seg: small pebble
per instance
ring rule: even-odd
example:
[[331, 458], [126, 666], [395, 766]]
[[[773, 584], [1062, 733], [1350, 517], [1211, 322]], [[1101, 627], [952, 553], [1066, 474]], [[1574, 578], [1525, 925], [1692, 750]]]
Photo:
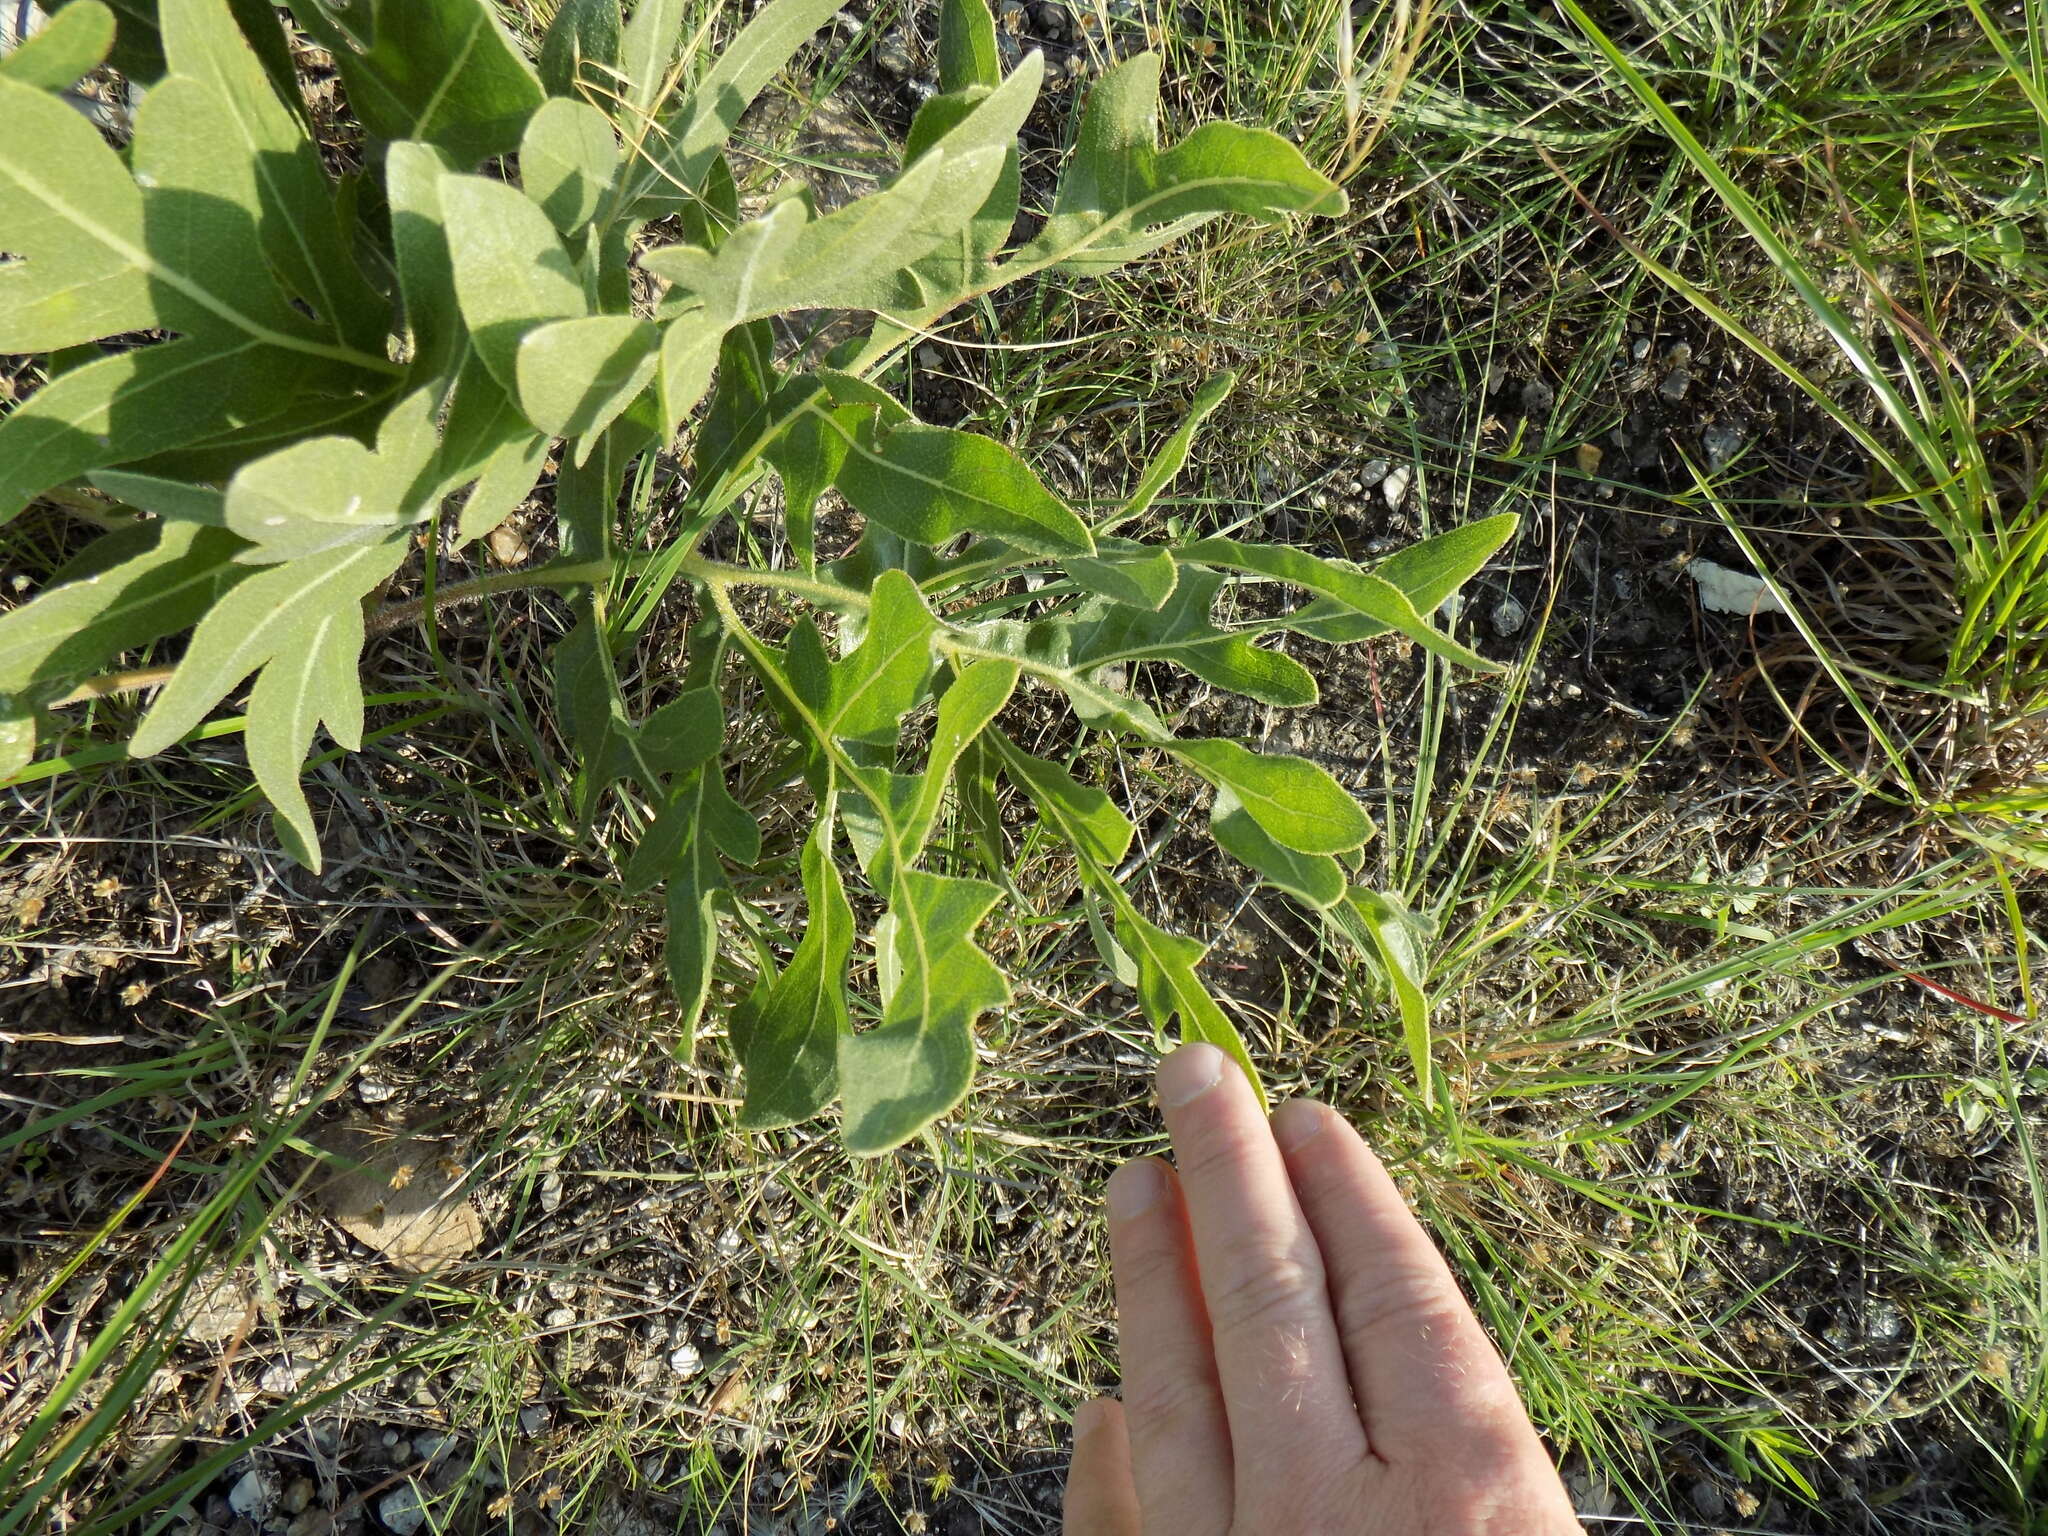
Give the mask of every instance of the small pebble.
[[1519, 632], [1527, 620], [1527, 607], [1511, 593], [1504, 594], [1493, 610], [1490, 619], [1493, 628], [1498, 635], [1505, 637]]
[[532, 553], [530, 543], [519, 529], [509, 522], [500, 525], [487, 535], [486, 544], [493, 558], [504, 566], [517, 566], [526, 563]]
[[377, 1514], [393, 1536], [413, 1536], [425, 1524], [426, 1512], [418, 1491], [411, 1482], [407, 1482], [387, 1492], [378, 1499]]
[[544, 1325], [551, 1329], [563, 1329], [573, 1326], [577, 1320], [577, 1315], [574, 1309], [569, 1307], [558, 1307], [550, 1310], [545, 1314]]
[[1717, 473], [1731, 463], [1742, 447], [1742, 434], [1734, 425], [1723, 422], [1714, 422], [1701, 431], [1700, 444], [1709, 471]]
[[1063, 8], [1046, 0], [1039, 0], [1028, 6], [1029, 18], [1034, 31], [1043, 38], [1056, 41], [1063, 39], [1068, 35], [1068, 18]]
[[892, 31], [883, 37], [873, 54], [873, 61], [878, 71], [891, 79], [902, 80], [909, 78], [914, 71], [914, 62], [904, 36], [899, 31]]
[[1665, 402], [1675, 405], [1681, 403], [1689, 390], [1691, 383], [1691, 376], [1689, 370], [1683, 367], [1674, 367], [1664, 378], [1659, 387], [1659, 395]]
[[519, 1415], [519, 1425], [522, 1432], [530, 1437], [541, 1433], [547, 1428], [549, 1421], [548, 1410], [541, 1404], [531, 1404], [522, 1409]]
[[1380, 487], [1383, 498], [1389, 510], [1398, 510], [1407, 495], [1414, 478], [1414, 471], [1410, 466], [1402, 465], [1390, 469]]
[[702, 1368], [702, 1357], [700, 1351], [693, 1345], [685, 1343], [670, 1351], [668, 1358], [669, 1366], [679, 1379], [686, 1380], [699, 1373]]
[[357, 1095], [364, 1104], [374, 1105], [388, 1101], [396, 1094], [397, 1089], [394, 1085], [366, 1076], [358, 1079], [356, 1086]]

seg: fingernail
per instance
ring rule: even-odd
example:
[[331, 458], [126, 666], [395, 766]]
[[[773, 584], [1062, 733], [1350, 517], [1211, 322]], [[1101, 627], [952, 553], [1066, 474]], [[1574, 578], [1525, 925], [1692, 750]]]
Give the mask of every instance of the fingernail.
[[1271, 1128], [1276, 1141], [1284, 1151], [1294, 1152], [1320, 1133], [1327, 1117], [1323, 1107], [1314, 1101], [1298, 1099], [1285, 1102], [1271, 1117]]
[[1105, 1198], [1110, 1215], [1118, 1221], [1127, 1221], [1144, 1213], [1158, 1203], [1165, 1190], [1165, 1173], [1158, 1163], [1150, 1159], [1141, 1159], [1123, 1165], [1114, 1172], [1108, 1182]]
[[1204, 1043], [1193, 1043], [1179, 1047], [1160, 1064], [1157, 1076], [1158, 1093], [1163, 1105], [1173, 1108], [1184, 1106], [1220, 1082], [1226, 1059], [1217, 1047]]

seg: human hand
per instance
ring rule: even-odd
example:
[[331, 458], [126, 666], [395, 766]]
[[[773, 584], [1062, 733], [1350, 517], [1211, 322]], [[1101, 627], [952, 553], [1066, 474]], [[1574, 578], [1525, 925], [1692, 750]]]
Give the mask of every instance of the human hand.
[[1245, 1076], [1214, 1046], [1181, 1047], [1160, 1066], [1157, 1086], [1181, 1172], [1154, 1158], [1127, 1163], [1110, 1178], [1106, 1195], [1123, 1354], [1125, 1402], [1102, 1398], [1081, 1409], [1065, 1507], [1066, 1536], [1582, 1536], [1562, 1486], [1499, 1358], [1430, 1239], [1360, 1135], [1332, 1109], [1307, 1100], [1286, 1103], [1267, 1121]]

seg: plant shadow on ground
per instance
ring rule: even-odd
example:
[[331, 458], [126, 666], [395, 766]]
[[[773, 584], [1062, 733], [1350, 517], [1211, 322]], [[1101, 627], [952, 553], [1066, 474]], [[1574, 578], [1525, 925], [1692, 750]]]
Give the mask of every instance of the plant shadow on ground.
[[[1525, 529], [1465, 596], [1461, 631], [1509, 667], [1503, 681], [1459, 684], [1402, 645], [1294, 650], [1322, 683], [1315, 709], [1266, 712], [1164, 673], [1134, 680], [1172, 717], [1321, 760], [1378, 815], [1364, 875], [1433, 917], [1434, 1082], [1421, 1093], [1382, 980], [1213, 850], [1194, 781], [1142, 748], [1086, 750], [1075, 770], [1115, 790], [1141, 831], [1124, 878], [1154, 914], [1218, 942], [1206, 971], [1238, 1007], [1275, 1091], [1320, 1094], [1358, 1118], [1433, 1224], [1556, 1444], [1589, 1528], [2030, 1532], [2044, 1430], [2040, 1039], [2025, 969], [2040, 897], [1961, 832], [1872, 791], [1873, 717], [1956, 783], [2008, 774], [1983, 723], [1899, 685], [1857, 710], [1789, 619], [1705, 611], [1686, 562], [1750, 563], [1824, 605], [1833, 657], [1911, 683], [1954, 602], [1949, 547], [1890, 507], [1833, 417], [1653, 278], [1613, 232], [1692, 276], [1827, 388], [1843, 385], [1829, 341], [1565, 21], [1510, 6], [1356, 15], [1356, 71], [1331, 71], [1340, 7], [1311, 3], [1138, 15], [1034, 5], [1006, 12], [1009, 35], [1080, 62], [1026, 134], [1049, 164], [1090, 61], [1149, 24], [1186, 109], [1273, 123], [1338, 165], [1362, 159], [1347, 224], [1300, 240], [1218, 237], [1079, 293], [1048, 285], [923, 346], [897, 382], [928, 417], [1001, 435], [1079, 505], [1109, 500], [1215, 368], [1244, 378], [1157, 516], [1362, 560], [1488, 511], [1521, 511]], [[617, 897], [623, 826], [578, 833], [541, 660], [569, 623], [557, 600], [521, 593], [379, 642], [367, 752], [312, 775], [335, 857], [319, 881], [278, 861], [233, 739], [19, 785], [0, 889], [8, 941], [6, 1437], [54, 1405], [102, 1415], [67, 1493], [73, 1518], [101, 1530], [188, 1495], [201, 1525], [283, 1531], [461, 1529], [1039, 1532], [1055, 1529], [1065, 1414], [1116, 1374], [1095, 1191], [1115, 1160], [1161, 1144], [1146, 1098], [1152, 1032], [1099, 960], [1073, 878], [1013, 806], [1002, 857], [1027, 911], [986, 941], [1017, 983], [964, 1112], [894, 1159], [849, 1161], [827, 1125], [747, 1138], [730, 1129], [737, 1084], [716, 1034], [680, 1053], [661, 982], [659, 903]], [[1789, 228], [1843, 229], [1936, 277], [1980, 385], [1983, 438], [2016, 460], [2038, 369], [2039, 233], [1951, 167], [1910, 207], [1880, 192], [1983, 52], [1935, 15], [1676, 18], [1640, 7], [1623, 43]], [[786, 104], [751, 125], [760, 164], [862, 171], [901, 131], [924, 68], [927, 16], [857, 6]], [[476, 1213], [478, 1245], [421, 1274], [353, 1235], [305, 1154], [342, 1125], [402, 1148], [384, 1182]], [[773, 850], [753, 891], [802, 928], [792, 768], [766, 733], [735, 758]], [[694, 616], [673, 602], [628, 684], [658, 703]], [[46, 573], [69, 535], [54, 515], [10, 531], [10, 569]], [[545, 492], [492, 554], [537, 560], [552, 538]], [[1040, 754], [1075, 743], [1021, 701], [1004, 727]], [[659, 463], [635, 487], [632, 515], [658, 525], [677, 465]], [[721, 537], [775, 541], [772, 498]], [[822, 98], [831, 142], [802, 136]]]

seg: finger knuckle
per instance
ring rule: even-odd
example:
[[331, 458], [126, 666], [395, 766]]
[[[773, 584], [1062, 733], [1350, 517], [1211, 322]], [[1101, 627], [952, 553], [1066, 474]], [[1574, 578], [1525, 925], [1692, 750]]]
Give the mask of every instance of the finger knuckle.
[[1177, 1245], [1165, 1236], [1155, 1236], [1149, 1240], [1128, 1243], [1113, 1254], [1113, 1264], [1120, 1291], [1128, 1291], [1131, 1297], [1173, 1294], [1186, 1283], [1184, 1257]]
[[1133, 1443], [1185, 1444], [1191, 1436], [1207, 1429], [1214, 1412], [1213, 1392], [1209, 1384], [1191, 1371], [1153, 1373], [1136, 1382], [1126, 1381], [1123, 1395], [1126, 1420]]
[[1200, 1134], [1189, 1137], [1187, 1147], [1176, 1150], [1183, 1184], [1220, 1185], [1241, 1182], [1250, 1164], [1255, 1145], [1248, 1135], [1230, 1124], [1210, 1124]]
[[1217, 1330], [1249, 1331], [1278, 1324], [1297, 1325], [1306, 1309], [1325, 1296], [1325, 1275], [1320, 1263], [1289, 1247], [1262, 1253], [1255, 1250], [1246, 1253], [1210, 1288], [1206, 1298], [1212, 1324]]
[[1410, 1270], [1341, 1277], [1332, 1300], [1340, 1328], [1348, 1342], [1363, 1343], [1397, 1333], [1438, 1343], [1462, 1337], [1472, 1326], [1470, 1311], [1447, 1275], [1418, 1267]]

